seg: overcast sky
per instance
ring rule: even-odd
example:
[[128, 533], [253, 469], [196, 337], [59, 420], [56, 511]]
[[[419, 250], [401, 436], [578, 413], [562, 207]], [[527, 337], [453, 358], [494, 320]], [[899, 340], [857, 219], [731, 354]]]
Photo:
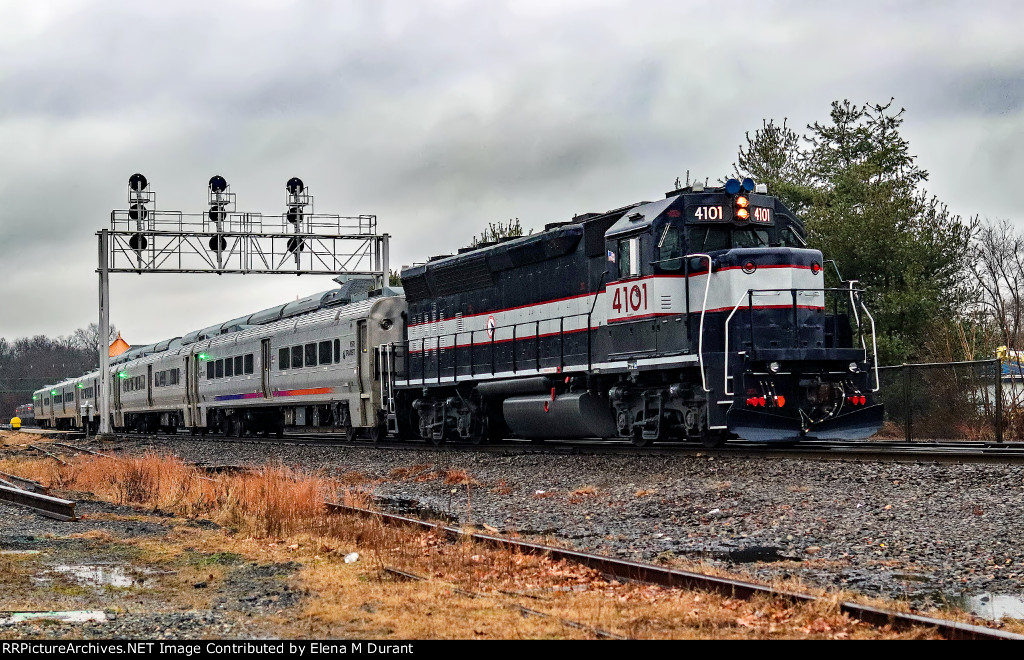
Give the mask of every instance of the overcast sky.
[[[907, 108], [904, 132], [930, 178], [926, 187], [959, 214], [1022, 220], [1019, 181], [1024, 180], [1024, 2], [913, 2], [549, 0], [515, 2], [435, 0], [172, 2], [0, 0], [0, 336], [64, 335], [97, 320], [96, 231], [107, 224], [111, 210], [126, 208], [126, 179], [137, 170], [150, 178], [160, 208], [202, 212], [210, 175], [225, 175], [242, 209], [274, 214], [284, 209], [284, 181], [298, 175], [310, 186], [319, 212], [378, 215], [381, 230], [392, 234], [392, 263], [395, 267], [462, 247], [489, 222], [518, 217], [527, 228], [662, 195], [684, 173], [715, 178], [730, 169], [745, 131], [758, 129], [763, 118], [787, 118], [798, 129], [827, 117], [831, 100], [887, 102]], [[149, 343], [332, 287], [329, 277], [112, 275], [111, 319], [131, 344]]]

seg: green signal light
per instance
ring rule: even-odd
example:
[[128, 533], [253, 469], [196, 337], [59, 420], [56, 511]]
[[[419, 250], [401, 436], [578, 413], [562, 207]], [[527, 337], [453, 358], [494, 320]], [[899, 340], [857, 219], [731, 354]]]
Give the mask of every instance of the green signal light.
[[122, 379], [127, 379], [128, 375], [126, 371], [121, 371], [117, 373], [118, 377]]
[[57, 390], [51, 390], [51, 395], [56, 395], [58, 393]]
[[79, 389], [84, 389], [84, 385], [80, 383], [75, 386]]
[[205, 353], [200, 353], [198, 356], [199, 359], [205, 361], [205, 360], [209, 359], [209, 355]]

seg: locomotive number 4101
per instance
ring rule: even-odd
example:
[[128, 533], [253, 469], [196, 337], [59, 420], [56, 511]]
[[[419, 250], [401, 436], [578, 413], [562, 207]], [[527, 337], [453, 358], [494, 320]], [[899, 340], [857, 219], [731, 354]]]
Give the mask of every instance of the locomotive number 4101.
[[637, 312], [646, 312], [648, 308], [648, 301], [647, 282], [635, 284], [628, 284], [620, 285], [615, 287], [611, 305], [613, 310], [618, 314], [631, 314]]

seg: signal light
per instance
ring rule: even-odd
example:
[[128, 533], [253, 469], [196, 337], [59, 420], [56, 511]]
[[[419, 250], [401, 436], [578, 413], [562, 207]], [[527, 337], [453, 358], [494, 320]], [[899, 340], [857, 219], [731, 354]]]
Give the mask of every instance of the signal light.
[[214, 193], [220, 193], [225, 191], [228, 185], [224, 177], [219, 175], [215, 175], [209, 179], [208, 185], [210, 190]]
[[820, 264], [816, 262], [813, 262], [810, 269], [813, 275], [814, 274], [818, 274], [821, 270], [822, 268]]
[[293, 237], [288, 240], [287, 247], [288, 252], [292, 253], [304, 250], [304, 239], [297, 237]]
[[148, 242], [145, 236], [141, 233], [134, 233], [129, 240], [129, 245], [133, 251], [140, 252], [146, 249]]
[[129, 186], [131, 190], [138, 192], [145, 190], [149, 185], [146, 177], [140, 173], [134, 173], [129, 180]]
[[146, 220], [148, 217], [148, 210], [142, 204], [132, 204], [129, 209], [128, 215], [131, 220]]
[[775, 400], [776, 406], [780, 407], [784, 407], [786, 401], [785, 397], [781, 395], [776, 395]]
[[289, 193], [296, 195], [302, 193], [305, 189], [303, 181], [297, 177], [291, 177], [286, 183], [286, 188]]
[[216, 223], [223, 222], [226, 218], [226, 208], [222, 205], [216, 205], [211, 207], [208, 213], [210, 220]]
[[223, 252], [226, 248], [226, 238], [222, 235], [217, 235], [211, 237], [209, 241], [209, 245], [210, 249], [218, 252]]
[[287, 221], [293, 224], [299, 222], [302, 218], [302, 207], [298, 206], [291, 206], [287, 212], [286, 217]]

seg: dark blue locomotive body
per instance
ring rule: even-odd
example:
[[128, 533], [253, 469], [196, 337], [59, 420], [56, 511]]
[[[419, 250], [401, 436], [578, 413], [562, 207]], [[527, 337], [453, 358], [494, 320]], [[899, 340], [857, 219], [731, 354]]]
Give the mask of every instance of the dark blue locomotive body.
[[479, 441], [509, 435], [532, 438], [585, 437], [631, 438], [638, 445], [666, 438], [689, 438], [715, 444], [734, 434], [754, 440], [791, 442], [802, 437], [862, 438], [879, 429], [883, 412], [872, 396], [877, 387], [871, 318], [853, 281], [826, 288], [821, 253], [806, 247], [803, 224], [777, 199], [731, 180], [725, 188], [705, 189], [697, 186], [670, 193], [663, 200], [578, 216], [533, 235], [460, 251], [401, 272], [409, 310], [407, 339], [402, 346], [380, 347], [380, 365], [387, 374], [387, 418], [392, 430], [412, 432], [435, 441], [458, 437]]

